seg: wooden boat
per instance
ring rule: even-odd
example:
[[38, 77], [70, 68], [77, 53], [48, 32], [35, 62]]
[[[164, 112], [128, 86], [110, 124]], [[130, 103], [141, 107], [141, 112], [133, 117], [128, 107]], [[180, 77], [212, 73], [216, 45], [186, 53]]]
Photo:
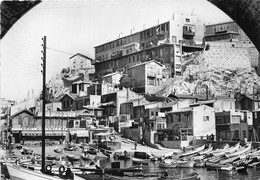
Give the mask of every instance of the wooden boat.
[[210, 147], [199, 152], [198, 151], [198, 155], [202, 155], [207, 154], [213, 151], [213, 146]]
[[247, 174], [247, 169], [248, 165], [244, 163], [239, 164], [241, 165], [236, 166], [236, 169], [237, 173], [243, 174]]
[[143, 159], [139, 158], [131, 157], [131, 159], [134, 163], [138, 163], [147, 164], [150, 162], [150, 159]]
[[227, 171], [231, 171], [235, 170], [235, 167], [233, 165], [229, 164], [212, 163], [206, 163], [206, 165], [207, 169], [214, 170], [220, 170]]
[[205, 150], [205, 144], [193, 150], [182, 153], [180, 156], [181, 157], [189, 156], [197, 153], [203, 150], [204, 148]]
[[54, 152], [61, 154], [63, 153], [63, 149], [59, 147], [58, 147], [54, 149]]
[[120, 160], [124, 160], [129, 159], [131, 158], [130, 154], [126, 153], [121, 153], [115, 152], [117, 153], [114, 153], [113, 157], [116, 159]]
[[195, 161], [191, 161], [187, 160], [188, 161], [177, 161], [176, 164], [177, 162], [177, 167], [182, 168], [190, 168], [194, 167]]
[[51, 154], [48, 154], [46, 157], [47, 160], [55, 160], [56, 158], [57, 157]]
[[241, 148], [240, 148], [235, 152], [230, 154], [226, 154], [226, 155], [228, 158], [240, 155], [245, 153], [251, 149], [252, 143], [248, 143], [247, 145]]
[[177, 162], [173, 161], [169, 161], [165, 160], [164, 161], [159, 163], [159, 167], [162, 168], [176, 168], [177, 166]]
[[178, 176], [174, 175], [169, 175], [167, 171], [163, 171], [161, 172], [147, 172], [139, 174], [135, 174], [131, 176], [127, 175], [120, 175], [122, 176], [112, 175], [107, 174], [106, 173], [105, 178], [112, 180], [141, 180], [139, 179], [148, 180], [196, 180], [200, 179], [197, 173], [190, 173], [192, 174]]
[[206, 165], [205, 161], [203, 160], [195, 160], [194, 168], [195, 167], [205, 167]]
[[151, 159], [152, 155], [147, 153], [148, 152], [136, 151], [135, 150], [133, 157], [131, 157], [131, 160], [135, 163], [144, 163], [146, 164], [150, 162], [150, 157]]
[[222, 160], [219, 161], [220, 164], [224, 164], [231, 163], [234, 161], [238, 160], [241, 158], [238, 156], [236, 156], [234, 157]]
[[240, 146], [239, 143], [235, 144], [234, 146], [221, 150], [217, 152], [213, 152], [213, 155], [216, 156], [221, 156], [225, 154], [230, 154], [238, 150]]
[[60, 180], [62, 179], [57, 176], [55, 176], [42, 173], [38, 171], [36, 171], [21, 167], [20, 165], [17, 165], [13, 163], [6, 162], [6, 165], [11, 178], [11, 180], [45, 180]]

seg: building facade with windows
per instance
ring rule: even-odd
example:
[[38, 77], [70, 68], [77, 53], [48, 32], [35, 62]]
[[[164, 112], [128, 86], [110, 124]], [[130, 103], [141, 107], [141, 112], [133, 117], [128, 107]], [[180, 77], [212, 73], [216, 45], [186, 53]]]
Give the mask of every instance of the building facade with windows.
[[86, 56], [82, 54], [78, 53], [76, 54], [71, 57], [70, 56], [71, 64], [71, 68], [74, 69], [92, 69], [95, 67], [92, 64], [92, 59], [87, 56]]
[[148, 61], [129, 67], [128, 74], [128, 75], [130, 78], [130, 88], [134, 89], [132, 90], [139, 93], [151, 93], [154, 87], [162, 85], [163, 81], [163, 79], [162, 72], [163, 68], [162, 64], [157, 61], [153, 60], [149, 61]]
[[248, 125], [247, 120], [244, 116], [244, 113], [242, 112], [229, 111], [227, 112], [218, 112], [215, 114], [216, 118], [216, 134], [217, 140], [232, 141], [237, 141], [244, 140], [244, 138], [248, 138]]
[[[204, 34], [204, 24], [198, 20], [196, 16], [187, 15], [179, 14], [175, 14], [170, 21], [162, 23], [147, 29], [141, 31], [106, 43], [95, 47], [95, 60], [96, 58], [95, 67], [96, 73], [104, 75], [113, 72], [117, 70], [122, 71], [125, 73], [127, 72], [127, 68], [138, 63], [143, 62], [150, 59], [154, 59], [164, 64], [168, 64], [172, 71], [174, 75], [179, 73], [175, 72], [177, 64], [180, 65], [180, 61], [183, 49], [186, 51], [202, 50], [202, 42]], [[165, 44], [169, 46], [161, 46]]]
[[183, 108], [166, 113], [167, 127], [168, 128], [157, 130], [158, 132], [157, 137], [154, 138], [157, 143], [163, 143], [164, 147], [175, 148], [180, 148], [188, 146], [195, 142], [197, 140], [205, 139], [206, 135], [216, 134], [215, 125], [215, 115], [214, 108], [206, 105], [203, 105], [195, 107], [189, 107]]
[[207, 25], [205, 27], [205, 42], [209, 48], [208, 47], [208, 51], [205, 51], [205, 58], [207, 62], [210, 66], [216, 67], [235, 68], [244, 68], [248, 67], [248, 68], [252, 67], [256, 69], [259, 76], [260, 73], [259, 64], [259, 53], [258, 51], [242, 29], [234, 22], [225, 22], [223, 23]]

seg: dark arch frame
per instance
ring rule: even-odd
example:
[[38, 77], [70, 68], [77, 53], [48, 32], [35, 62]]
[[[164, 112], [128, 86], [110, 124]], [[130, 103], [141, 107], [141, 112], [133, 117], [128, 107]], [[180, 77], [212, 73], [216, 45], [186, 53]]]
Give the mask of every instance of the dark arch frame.
[[225, 13], [237, 23], [242, 29], [250, 39], [258, 50], [260, 53], [260, 1], [258, 0], [208, 0], [209, 2], [213, 4]]

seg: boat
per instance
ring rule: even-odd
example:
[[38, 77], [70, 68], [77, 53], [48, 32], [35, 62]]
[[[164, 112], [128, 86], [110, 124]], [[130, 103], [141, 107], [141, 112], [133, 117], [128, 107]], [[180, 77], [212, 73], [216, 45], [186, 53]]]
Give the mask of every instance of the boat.
[[177, 162], [177, 167], [182, 168], [190, 168], [194, 167], [195, 161], [190, 160], [187, 160], [183, 161], [177, 161], [176, 164]]
[[131, 160], [135, 163], [141, 163], [148, 164], [150, 161], [150, 157], [151, 159], [152, 155], [147, 153], [148, 152], [136, 151], [135, 150], [133, 157], [131, 157]]
[[236, 156], [241, 155], [245, 153], [251, 149], [252, 145], [252, 143], [249, 143], [245, 146], [240, 148], [235, 152], [230, 154], [226, 154], [226, 155], [228, 158]]
[[60, 180], [62, 179], [57, 176], [55, 176], [47, 174], [41, 173], [43, 172], [36, 171], [22, 167], [13, 163], [6, 162], [6, 165], [11, 178], [11, 180], [45, 180]]
[[213, 146], [212, 146], [208, 147], [208, 148], [203, 150], [199, 152], [198, 151], [198, 155], [202, 155], [210, 153], [213, 149]]
[[115, 152], [113, 156], [115, 159], [122, 160], [130, 159], [131, 157], [129, 153], [125, 152], [124, 153], [120, 152]]
[[240, 146], [240, 144], [239, 143], [235, 144], [235, 145], [228, 148], [225, 148], [225, 149], [213, 152], [213, 155], [216, 156], [221, 156], [226, 154], [230, 154], [238, 150]]
[[159, 163], [159, 167], [162, 168], [176, 168], [177, 166], [177, 162], [173, 161], [165, 160], [164, 161]]
[[205, 161], [203, 160], [195, 160], [194, 168], [195, 167], [205, 167], [206, 165]]
[[61, 154], [63, 153], [63, 149], [59, 147], [58, 147], [54, 149], [54, 152]]
[[185, 175], [181, 174], [181, 176], [177, 176], [173, 174], [169, 174], [168, 171], [161, 171], [159, 172], [147, 172], [135, 173], [132, 175], [125, 175], [123, 174], [119, 175], [115, 175], [105, 174], [105, 178], [112, 180], [149, 180], [196, 180], [200, 179], [197, 173], [193, 173]]
[[184, 152], [179, 156], [182, 157], [189, 156], [197, 153], [205, 149], [205, 144], [193, 150], [187, 151], [188, 152]]

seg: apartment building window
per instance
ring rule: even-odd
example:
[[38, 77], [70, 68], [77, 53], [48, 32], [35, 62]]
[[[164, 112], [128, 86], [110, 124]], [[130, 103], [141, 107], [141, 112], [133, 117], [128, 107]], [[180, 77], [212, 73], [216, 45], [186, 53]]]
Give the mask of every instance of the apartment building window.
[[239, 138], [239, 130], [235, 130], [234, 132], [234, 136], [235, 138]]
[[165, 31], [169, 31], [169, 23], [167, 23], [165, 29]]
[[128, 60], [130, 64], [131, 62], [131, 57], [128, 57]]
[[148, 85], [155, 85], [155, 78], [151, 77], [148, 77]]
[[243, 130], [243, 138], [246, 138], [246, 130]]
[[135, 62], [135, 56], [133, 56], [133, 62]]
[[209, 121], [209, 116], [203, 116], [203, 120], [205, 121]]
[[137, 61], [139, 61], [139, 55], [135, 56], [137, 57]]

